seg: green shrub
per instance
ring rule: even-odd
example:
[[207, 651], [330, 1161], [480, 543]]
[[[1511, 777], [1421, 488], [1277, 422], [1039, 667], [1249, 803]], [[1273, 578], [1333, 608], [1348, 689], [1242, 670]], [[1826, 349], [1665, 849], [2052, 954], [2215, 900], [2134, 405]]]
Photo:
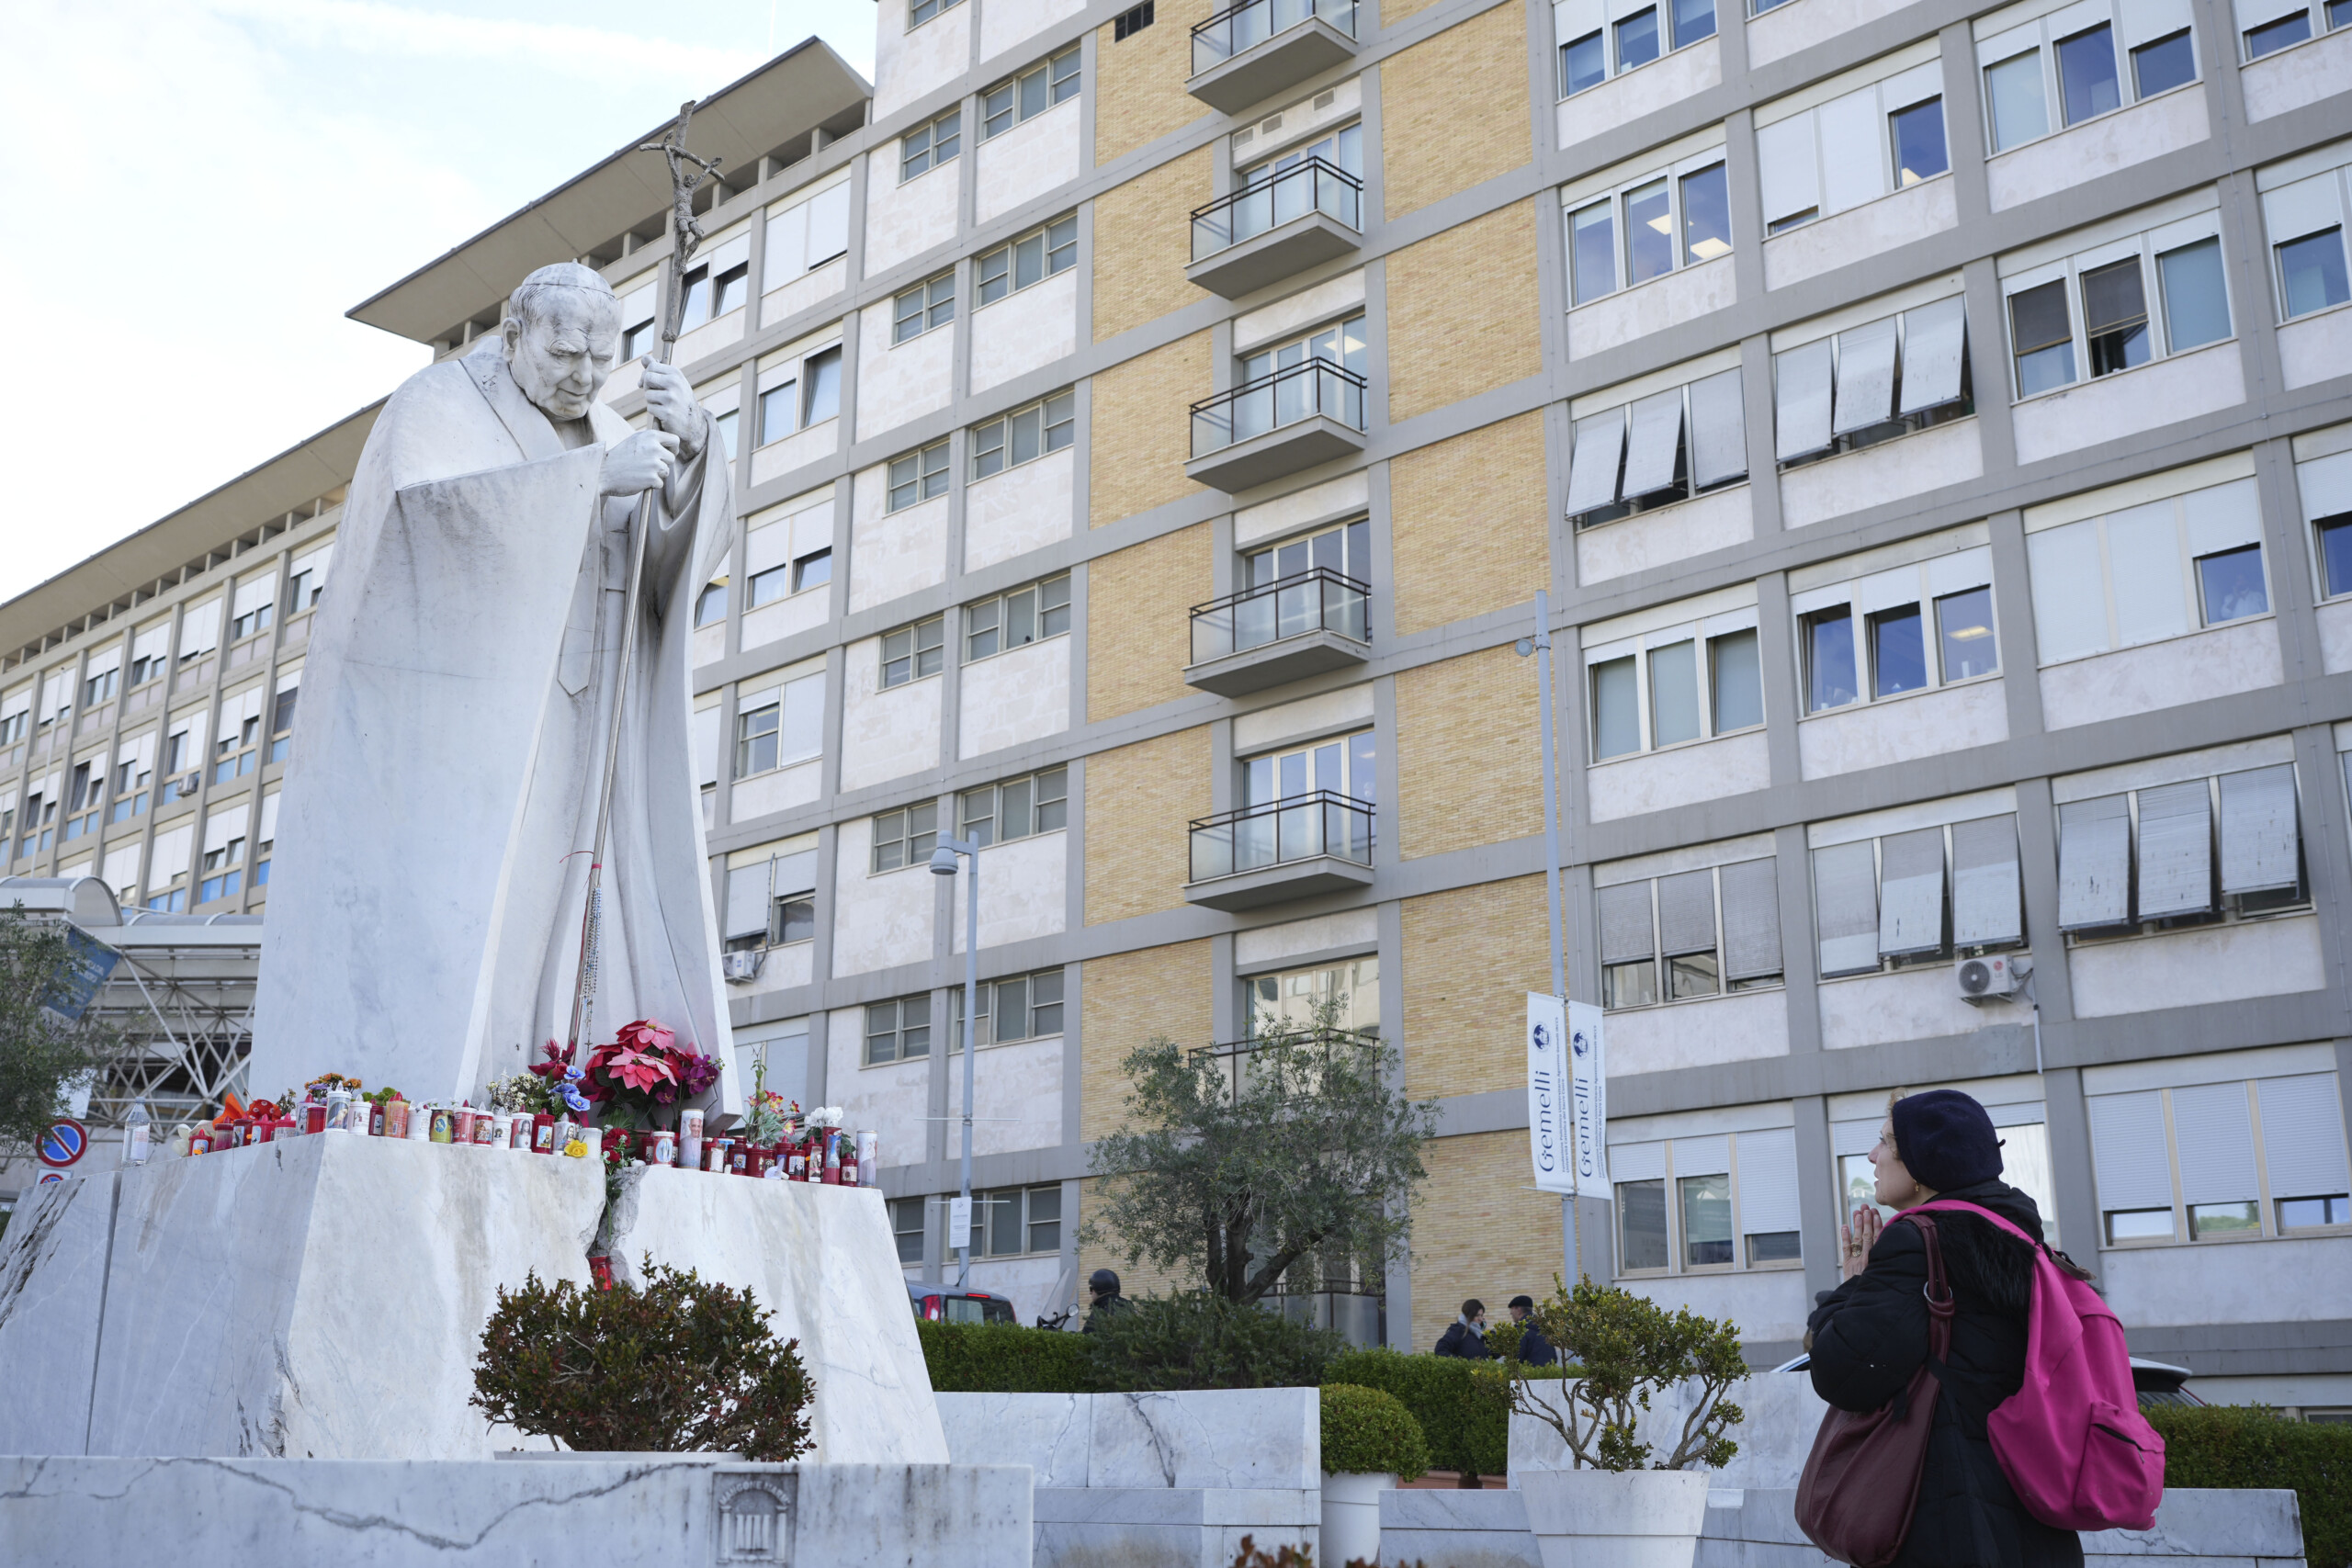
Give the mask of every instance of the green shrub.
[[1319, 1392], [1321, 1465], [1327, 1473], [1395, 1474], [1404, 1481], [1415, 1480], [1430, 1468], [1428, 1445], [1417, 1421], [1396, 1396], [1381, 1390], [1342, 1383], [1326, 1383]]
[[2144, 1412], [2166, 1442], [2166, 1488], [2293, 1488], [2300, 1502], [2306, 1560], [2311, 1568], [2344, 1568], [2352, 1563], [2352, 1426], [2295, 1422], [2259, 1406], [2158, 1406]]
[[[1745, 1412], [1724, 1396], [1733, 1384], [1749, 1375], [1733, 1321], [1713, 1320], [1679, 1306], [1670, 1311], [1645, 1296], [1582, 1277], [1571, 1292], [1555, 1277], [1555, 1291], [1530, 1317], [1566, 1359], [1572, 1358], [1580, 1369], [1563, 1407], [1535, 1395], [1531, 1370], [1507, 1359], [1512, 1412], [1544, 1421], [1557, 1432], [1579, 1466], [1610, 1471], [1722, 1469], [1738, 1450], [1726, 1432], [1745, 1419]], [[1700, 1382], [1697, 1404], [1671, 1452], [1652, 1464], [1654, 1450], [1636, 1436], [1640, 1414], [1649, 1408], [1653, 1395], [1687, 1380]]]
[[814, 1391], [794, 1341], [778, 1343], [752, 1294], [653, 1263], [646, 1258], [642, 1290], [584, 1288], [569, 1280], [544, 1286], [532, 1272], [517, 1291], [499, 1290], [499, 1302], [484, 1331], [470, 1404], [525, 1432], [551, 1437], [570, 1450], [735, 1453], [761, 1462], [791, 1461], [811, 1447], [806, 1411]]
[[1451, 1357], [1402, 1353], [1387, 1348], [1352, 1349], [1334, 1359], [1326, 1370], [1324, 1381], [1380, 1389], [1403, 1404], [1424, 1432], [1432, 1467], [1470, 1474], [1504, 1474], [1508, 1447], [1508, 1381], [1479, 1364]]
[[1256, 1305], [1237, 1303], [1203, 1290], [1131, 1301], [1126, 1310], [1102, 1317], [1095, 1332], [1080, 1336], [1084, 1379], [1097, 1392], [1117, 1392], [1315, 1386], [1324, 1382], [1325, 1366], [1346, 1347], [1343, 1336], [1317, 1329]]
[[1076, 1334], [1006, 1324], [963, 1324], [918, 1320], [917, 1328], [933, 1391], [937, 1393], [1063, 1393], [1090, 1392], [1082, 1371], [1082, 1338]]

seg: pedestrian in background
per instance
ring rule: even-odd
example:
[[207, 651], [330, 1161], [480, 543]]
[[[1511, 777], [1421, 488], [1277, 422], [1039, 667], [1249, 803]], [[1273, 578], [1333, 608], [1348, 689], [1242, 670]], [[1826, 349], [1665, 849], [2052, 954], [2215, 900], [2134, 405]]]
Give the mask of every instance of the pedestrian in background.
[[1120, 1292], [1121, 1283], [1116, 1272], [1105, 1268], [1095, 1270], [1090, 1278], [1089, 1285], [1091, 1303], [1081, 1332], [1092, 1335], [1108, 1317], [1128, 1311], [1129, 1304]]
[[1482, 1303], [1476, 1299], [1464, 1301], [1458, 1320], [1444, 1331], [1435, 1346], [1434, 1354], [1470, 1359], [1491, 1359], [1493, 1353], [1484, 1342], [1485, 1309]]
[[1534, 1303], [1529, 1295], [1521, 1294], [1511, 1299], [1507, 1309], [1514, 1322], [1522, 1325], [1517, 1351], [1518, 1359], [1528, 1366], [1550, 1366], [1557, 1363], [1558, 1354], [1538, 1325], [1531, 1321]]

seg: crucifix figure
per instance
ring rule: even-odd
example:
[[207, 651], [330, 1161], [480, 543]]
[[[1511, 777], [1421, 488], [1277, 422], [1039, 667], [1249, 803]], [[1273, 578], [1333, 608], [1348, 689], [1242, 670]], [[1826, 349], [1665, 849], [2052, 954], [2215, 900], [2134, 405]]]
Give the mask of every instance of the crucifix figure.
[[[338, 533], [338, 581], [320, 608], [304, 671], [305, 714], [285, 783], [255, 1015], [251, 1082], [272, 1089], [335, 1069], [425, 1099], [477, 1098], [485, 1080], [521, 1070], [539, 1044], [643, 1016], [733, 1066], [696, 773], [691, 750], [690, 599], [726, 556], [733, 520], [729, 472], [715, 426], [668, 358], [679, 319], [682, 265], [702, 236], [691, 200], [713, 165], [683, 149], [691, 106], [662, 142], [676, 194], [662, 352], [643, 365], [647, 428], [637, 431], [596, 397], [615, 367], [621, 333], [618, 299], [595, 270], [568, 262], [537, 269], [513, 291], [498, 334], [409, 378], [384, 405], [359, 459]], [[718, 1111], [740, 1111], [737, 1073], [726, 1071]]]

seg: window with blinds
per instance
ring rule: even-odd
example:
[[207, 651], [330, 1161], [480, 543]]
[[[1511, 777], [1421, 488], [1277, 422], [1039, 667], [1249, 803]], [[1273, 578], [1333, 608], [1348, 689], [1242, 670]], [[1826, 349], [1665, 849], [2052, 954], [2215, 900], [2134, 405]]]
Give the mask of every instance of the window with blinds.
[[1963, 299], [1957, 295], [1785, 349], [1773, 356], [1777, 460], [1785, 468], [1850, 451], [1973, 412]]
[[2336, 1074], [2321, 1071], [2087, 1095], [2086, 1100], [2104, 1245], [2273, 1238], [2352, 1227], [2352, 1191]]
[[1577, 527], [1590, 527], [1746, 479], [1747, 473], [1741, 373], [1736, 367], [1580, 418], [1575, 422], [1566, 513]]
[[2262, 915], [2309, 903], [2300, 844], [2297, 789], [2292, 763], [2281, 763], [2059, 804], [2060, 929], [2069, 936], [2114, 935]]
[[1825, 978], [1877, 972], [1915, 963], [1944, 961], [1963, 953], [2021, 945], [2025, 941], [2015, 814], [2005, 814], [1817, 847], [1812, 852], [1820, 975]]
[[729, 857], [725, 885], [723, 938], [728, 951], [746, 951], [814, 939], [817, 857], [814, 848], [786, 853], [779, 849], [738, 852]]
[[[1795, 617], [1802, 687], [1807, 714], [1910, 695], [1998, 673], [1989, 546], [1982, 545], [1810, 587], [1793, 581], [1790, 607]], [[1813, 571], [1836, 570], [1835, 563]]]
[[1803, 1260], [1794, 1131], [1784, 1127], [1611, 1145], [1610, 1167], [1615, 1184], [1619, 1276], [1800, 1267]]
[[1777, 985], [1782, 973], [1776, 863], [1766, 858], [1600, 887], [1598, 893], [1605, 1009], [1637, 1008]]

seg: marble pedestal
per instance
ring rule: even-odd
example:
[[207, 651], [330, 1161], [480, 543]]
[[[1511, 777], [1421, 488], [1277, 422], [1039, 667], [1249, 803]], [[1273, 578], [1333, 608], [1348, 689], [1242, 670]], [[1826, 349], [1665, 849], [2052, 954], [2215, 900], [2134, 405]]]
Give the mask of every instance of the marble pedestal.
[[[327, 1134], [79, 1179], [44, 1189], [16, 1215], [0, 1247], [0, 1356], [12, 1393], [0, 1405], [0, 1454], [247, 1457], [447, 1461], [553, 1444], [490, 1425], [467, 1404], [481, 1332], [501, 1288], [526, 1279], [590, 1280], [585, 1256], [605, 1208], [602, 1173], [587, 1160]], [[811, 1463], [945, 1464], [948, 1456], [878, 1192], [655, 1170], [622, 1246], [753, 1291], [780, 1337], [796, 1338], [816, 1386]]]

